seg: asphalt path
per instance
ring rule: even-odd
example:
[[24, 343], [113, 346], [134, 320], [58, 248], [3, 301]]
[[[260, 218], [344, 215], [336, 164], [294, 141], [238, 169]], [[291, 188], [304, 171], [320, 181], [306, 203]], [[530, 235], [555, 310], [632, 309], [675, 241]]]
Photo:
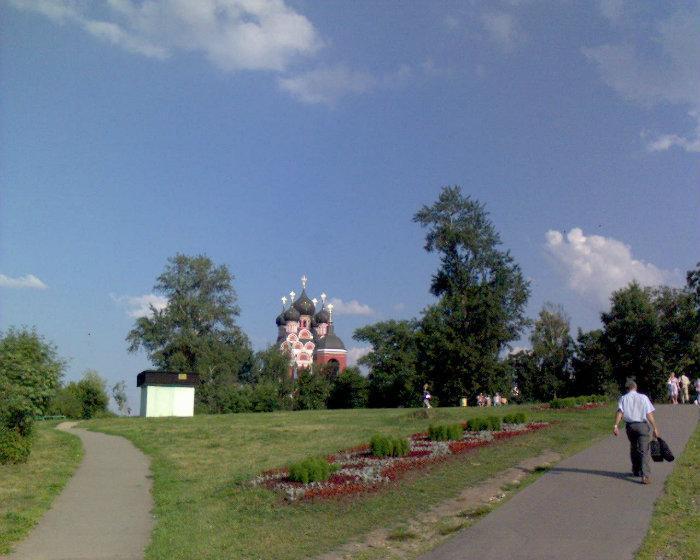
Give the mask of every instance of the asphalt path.
[[[652, 463], [652, 484], [642, 485], [639, 478], [631, 475], [628, 441], [623, 428], [618, 438], [611, 436], [580, 453], [561, 462], [536, 481], [476, 524], [458, 533], [451, 540], [420, 557], [421, 560], [545, 560], [553, 559], [580, 560], [632, 560], [648, 530], [654, 504], [663, 491], [664, 482], [676, 463]], [[655, 414], [661, 434], [677, 458], [681, 454], [698, 421], [699, 409], [692, 405], [660, 405]], [[613, 420], [611, 416], [610, 427], [612, 432]]]
[[16, 546], [12, 554], [0, 558], [10, 560], [140, 560], [149, 541], [153, 524], [150, 467], [148, 459], [124, 438], [73, 428], [74, 423], [64, 423], [58, 427], [81, 438], [84, 449], [84, 458], [74, 475], [27, 539]]

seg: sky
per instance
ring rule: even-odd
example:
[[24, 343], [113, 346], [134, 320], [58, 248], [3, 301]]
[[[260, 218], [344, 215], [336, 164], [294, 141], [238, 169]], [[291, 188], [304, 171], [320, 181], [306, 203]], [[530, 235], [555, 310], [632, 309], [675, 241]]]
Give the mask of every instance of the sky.
[[425, 232], [411, 220], [417, 209], [436, 200], [442, 187], [455, 184], [486, 206], [495, 227], [532, 286], [527, 313], [533, 319], [546, 301], [562, 305], [571, 318], [572, 330], [597, 328], [612, 292], [635, 279], [643, 285], [679, 285], [700, 257], [700, 3], [609, 0], [597, 2], [542, 1], [420, 2], [237, 0], [1, 0], [0, 9], [0, 328], [34, 326], [68, 361], [66, 380], [77, 380], [86, 369], [97, 369], [111, 385], [125, 379], [132, 409], [138, 409], [136, 374], [150, 365], [144, 353], [128, 354], [125, 338], [138, 316], [164, 303], [152, 287], [171, 256], [205, 254], [232, 272], [241, 312], [239, 323], [259, 350], [274, 342], [281, 297], [299, 286], [305, 273], [311, 298], [325, 291], [335, 304], [334, 323], [353, 361], [368, 350], [351, 338], [354, 329], [379, 320], [415, 318], [432, 300], [428, 288], [438, 260], [423, 250]]

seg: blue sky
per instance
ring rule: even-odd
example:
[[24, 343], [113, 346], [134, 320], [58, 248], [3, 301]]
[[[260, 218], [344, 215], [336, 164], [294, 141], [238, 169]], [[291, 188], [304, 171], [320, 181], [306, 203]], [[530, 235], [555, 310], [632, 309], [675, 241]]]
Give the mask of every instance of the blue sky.
[[336, 2], [237, 0], [88, 2], [11, 0], [0, 3], [3, 26], [0, 63], [0, 327], [33, 325], [70, 360], [67, 379], [77, 379], [86, 368], [95, 368], [110, 381], [127, 380], [132, 408], [137, 408], [135, 374], [149, 365], [143, 354], [128, 355], [124, 339], [145, 302], [158, 302], [151, 289], [170, 255], [204, 253], [233, 272], [241, 310], [240, 323], [258, 349], [273, 341], [280, 296], [299, 287], [299, 276], [307, 274], [312, 298], [324, 290], [336, 300], [336, 329], [356, 357], [363, 349], [350, 338], [355, 328], [381, 319], [415, 317], [431, 300], [427, 286], [438, 263], [422, 249], [424, 233], [410, 220], [418, 208], [435, 200], [442, 186], [456, 184], [486, 205], [503, 240], [533, 284], [528, 312], [533, 318], [546, 300], [564, 305], [575, 327], [595, 328], [610, 293], [635, 278], [644, 284], [682, 284], [685, 271], [700, 259], [700, 71], [700, 4], [696, 2], [496, 2]]

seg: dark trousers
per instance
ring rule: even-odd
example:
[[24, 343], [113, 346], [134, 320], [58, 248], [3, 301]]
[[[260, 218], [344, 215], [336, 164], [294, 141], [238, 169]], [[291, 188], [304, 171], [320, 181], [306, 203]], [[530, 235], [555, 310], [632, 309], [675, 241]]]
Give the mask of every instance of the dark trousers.
[[630, 454], [633, 472], [639, 476], [650, 476], [650, 454], [649, 447], [651, 428], [649, 424], [645, 422], [626, 423], [626, 433], [630, 443]]

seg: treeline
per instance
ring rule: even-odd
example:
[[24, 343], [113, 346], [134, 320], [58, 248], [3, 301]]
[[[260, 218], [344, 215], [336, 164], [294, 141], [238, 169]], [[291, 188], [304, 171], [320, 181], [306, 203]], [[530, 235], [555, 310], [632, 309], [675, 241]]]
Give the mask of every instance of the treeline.
[[[340, 376], [322, 369], [311, 369], [294, 382], [289, 379], [289, 359], [274, 347], [256, 353], [236, 321], [240, 313], [231, 275], [226, 266], [217, 266], [206, 256], [177, 255], [170, 259], [153, 289], [167, 299], [167, 306], [137, 320], [127, 337], [130, 351], [144, 349], [155, 366], [163, 370], [198, 373], [202, 381], [195, 394], [198, 412], [221, 412], [359, 406], [383, 407], [420, 406], [424, 385], [442, 405], [456, 405], [463, 396], [473, 403], [477, 394], [499, 393], [513, 400], [542, 400], [584, 394], [618, 394], [626, 377], [635, 377], [641, 388], [655, 398], [661, 398], [670, 371], [693, 373], [700, 363], [700, 268], [689, 272], [685, 288], [643, 288], [634, 283], [612, 294], [610, 310], [601, 315], [602, 328], [572, 335], [567, 315], [561, 307], [547, 303], [533, 322], [524, 313], [531, 289], [520, 268], [502, 242], [483, 205], [455, 187], [445, 187], [432, 205], [421, 208], [412, 219], [426, 231], [424, 249], [438, 257], [439, 265], [428, 286], [436, 300], [412, 320], [380, 322], [357, 329], [353, 339], [368, 344], [372, 350], [359, 360], [370, 372], [365, 380], [353, 369]], [[509, 354], [510, 347], [528, 332], [532, 349]], [[345, 389], [349, 395], [345, 400], [339, 397]]]

